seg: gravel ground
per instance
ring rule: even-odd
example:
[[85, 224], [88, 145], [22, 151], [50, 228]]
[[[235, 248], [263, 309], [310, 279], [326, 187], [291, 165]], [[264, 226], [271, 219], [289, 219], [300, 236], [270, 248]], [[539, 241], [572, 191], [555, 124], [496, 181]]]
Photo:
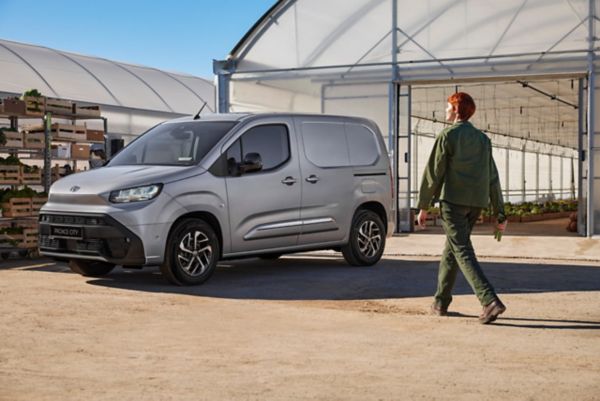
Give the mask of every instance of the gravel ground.
[[190, 288], [173, 287], [164, 282], [157, 269], [126, 271], [118, 269], [104, 279], [87, 278], [71, 273], [65, 265], [44, 259], [4, 262], [0, 268], [0, 401], [37, 400], [370, 400], [600, 400], [600, 266], [588, 262], [500, 259], [484, 259], [483, 267], [509, 309], [494, 325], [482, 326], [476, 319], [481, 307], [461, 277], [449, 318], [427, 315], [437, 275], [437, 259], [429, 257], [387, 257], [373, 268], [349, 267], [336, 254], [304, 254], [267, 262], [256, 259], [223, 263], [206, 285]]

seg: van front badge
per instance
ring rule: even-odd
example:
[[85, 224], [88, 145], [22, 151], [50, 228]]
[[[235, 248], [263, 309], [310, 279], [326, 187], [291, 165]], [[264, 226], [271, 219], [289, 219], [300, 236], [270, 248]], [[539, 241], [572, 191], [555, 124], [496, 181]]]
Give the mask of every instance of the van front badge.
[[70, 188], [70, 191], [73, 192], [77, 192], [80, 188], [79, 186], [74, 186]]

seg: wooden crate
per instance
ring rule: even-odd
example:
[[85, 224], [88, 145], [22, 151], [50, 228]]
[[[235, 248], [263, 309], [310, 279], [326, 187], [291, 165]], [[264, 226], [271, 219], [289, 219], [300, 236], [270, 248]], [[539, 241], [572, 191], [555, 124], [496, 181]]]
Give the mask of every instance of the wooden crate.
[[88, 142], [93, 142], [104, 143], [104, 132], [103, 130], [99, 130], [87, 129], [86, 133], [86, 137]]
[[5, 130], [4, 132], [6, 140], [6, 144], [4, 146], [8, 148], [23, 148], [23, 134], [20, 132], [8, 130]]
[[20, 181], [20, 166], [16, 165], [0, 165], [0, 184], [5, 185], [18, 185]]
[[19, 247], [24, 241], [24, 234], [6, 234], [2, 233], [4, 234], [0, 234], [0, 251], [1, 249], [2, 248], [10, 248]]
[[52, 124], [52, 140], [66, 140], [78, 142], [85, 142], [87, 138], [86, 131], [86, 127], [77, 125], [67, 124]]
[[23, 136], [24, 148], [29, 149], [44, 149], [45, 145], [44, 134], [43, 132], [36, 132], [34, 133], [24, 133]]
[[73, 109], [74, 105], [72, 101], [68, 100], [53, 98], [47, 97], [45, 107], [46, 112], [49, 112], [62, 115], [69, 115], [73, 114]]
[[[87, 137], [86, 133], [87, 129], [85, 125], [79, 125], [65, 124], [55, 123], [51, 125], [51, 139], [56, 141], [81, 142], [86, 142]], [[39, 125], [37, 126], [32, 126], [27, 128], [28, 133], [44, 133], [44, 126]]]
[[2, 108], [4, 114], [18, 116], [25, 115], [26, 111], [25, 102], [19, 99], [15, 98], [6, 98], [2, 100]]
[[101, 115], [101, 111], [99, 106], [79, 106], [75, 104], [74, 105], [74, 109], [75, 113], [77, 116], [86, 117], [100, 117]]
[[40, 185], [42, 182], [42, 169], [40, 168], [32, 172], [25, 172], [25, 170], [24, 166], [21, 166], [20, 173], [20, 182], [21, 184], [32, 185]]
[[33, 248], [37, 248], [38, 242], [39, 228], [24, 228], [21, 241], [19, 241], [17, 247], [22, 248], [28, 249]]
[[1, 204], [2, 208], [2, 212], [4, 217], [27, 217], [32, 215], [32, 198], [12, 198], [7, 202]]
[[71, 157], [76, 160], [89, 160], [90, 154], [90, 145], [88, 144], [82, 144], [74, 143], [71, 147]]
[[46, 98], [43, 96], [38, 97], [28, 96], [24, 96], [23, 99], [25, 103], [25, 115], [35, 117], [40, 117], [44, 115], [45, 110]]
[[44, 204], [48, 201], [48, 197], [33, 197], [32, 200], [32, 214], [36, 216], [40, 213], [39, 212]]

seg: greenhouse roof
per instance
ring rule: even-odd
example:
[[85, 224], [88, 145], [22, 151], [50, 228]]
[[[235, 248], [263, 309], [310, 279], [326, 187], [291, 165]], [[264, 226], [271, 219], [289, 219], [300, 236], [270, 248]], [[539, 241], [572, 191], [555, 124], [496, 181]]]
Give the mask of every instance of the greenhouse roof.
[[154, 68], [117, 62], [106, 59], [65, 52], [49, 48], [4, 40], [0, 40], [0, 92], [21, 93], [34, 87], [45, 95], [85, 102], [137, 109], [183, 114], [195, 113], [206, 100], [208, 110], [214, 111], [214, 86], [210, 81], [190, 75], [168, 72]]
[[[598, 19], [590, 14], [590, 0], [584, 0], [369, 0], [280, 0], [255, 25], [231, 52], [230, 59], [235, 61], [230, 69], [234, 72], [269, 71], [276, 70], [330, 68], [334, 66], [375, 66], [397, 63], [405, 72], [428, 65], [445, 70], [448, 75], [453, 75], [453, 65], [476, 60], [490, 65], [501, 64], [509, 59], [526, 59], [536, 62], [546, 61], [556, 55], [563, 55], [563, 59], [584, 57], [589, 49], [588, 30]], [[593, 0], [597, 9], [600, 0]], [[394, 19], [394, 7], [398, 10]], [[523, 68], [532, 68], [526, 64]]]

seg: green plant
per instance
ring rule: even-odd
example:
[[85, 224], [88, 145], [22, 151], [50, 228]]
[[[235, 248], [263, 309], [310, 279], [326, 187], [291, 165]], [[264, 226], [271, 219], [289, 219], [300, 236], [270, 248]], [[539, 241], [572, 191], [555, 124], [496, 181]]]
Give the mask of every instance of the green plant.
[[36, 89], [32, 89], [28, 90], [23, 93], [23, 97], [27, 96], [36, 97], [38, 98], [42, 96], [42, 94]]

